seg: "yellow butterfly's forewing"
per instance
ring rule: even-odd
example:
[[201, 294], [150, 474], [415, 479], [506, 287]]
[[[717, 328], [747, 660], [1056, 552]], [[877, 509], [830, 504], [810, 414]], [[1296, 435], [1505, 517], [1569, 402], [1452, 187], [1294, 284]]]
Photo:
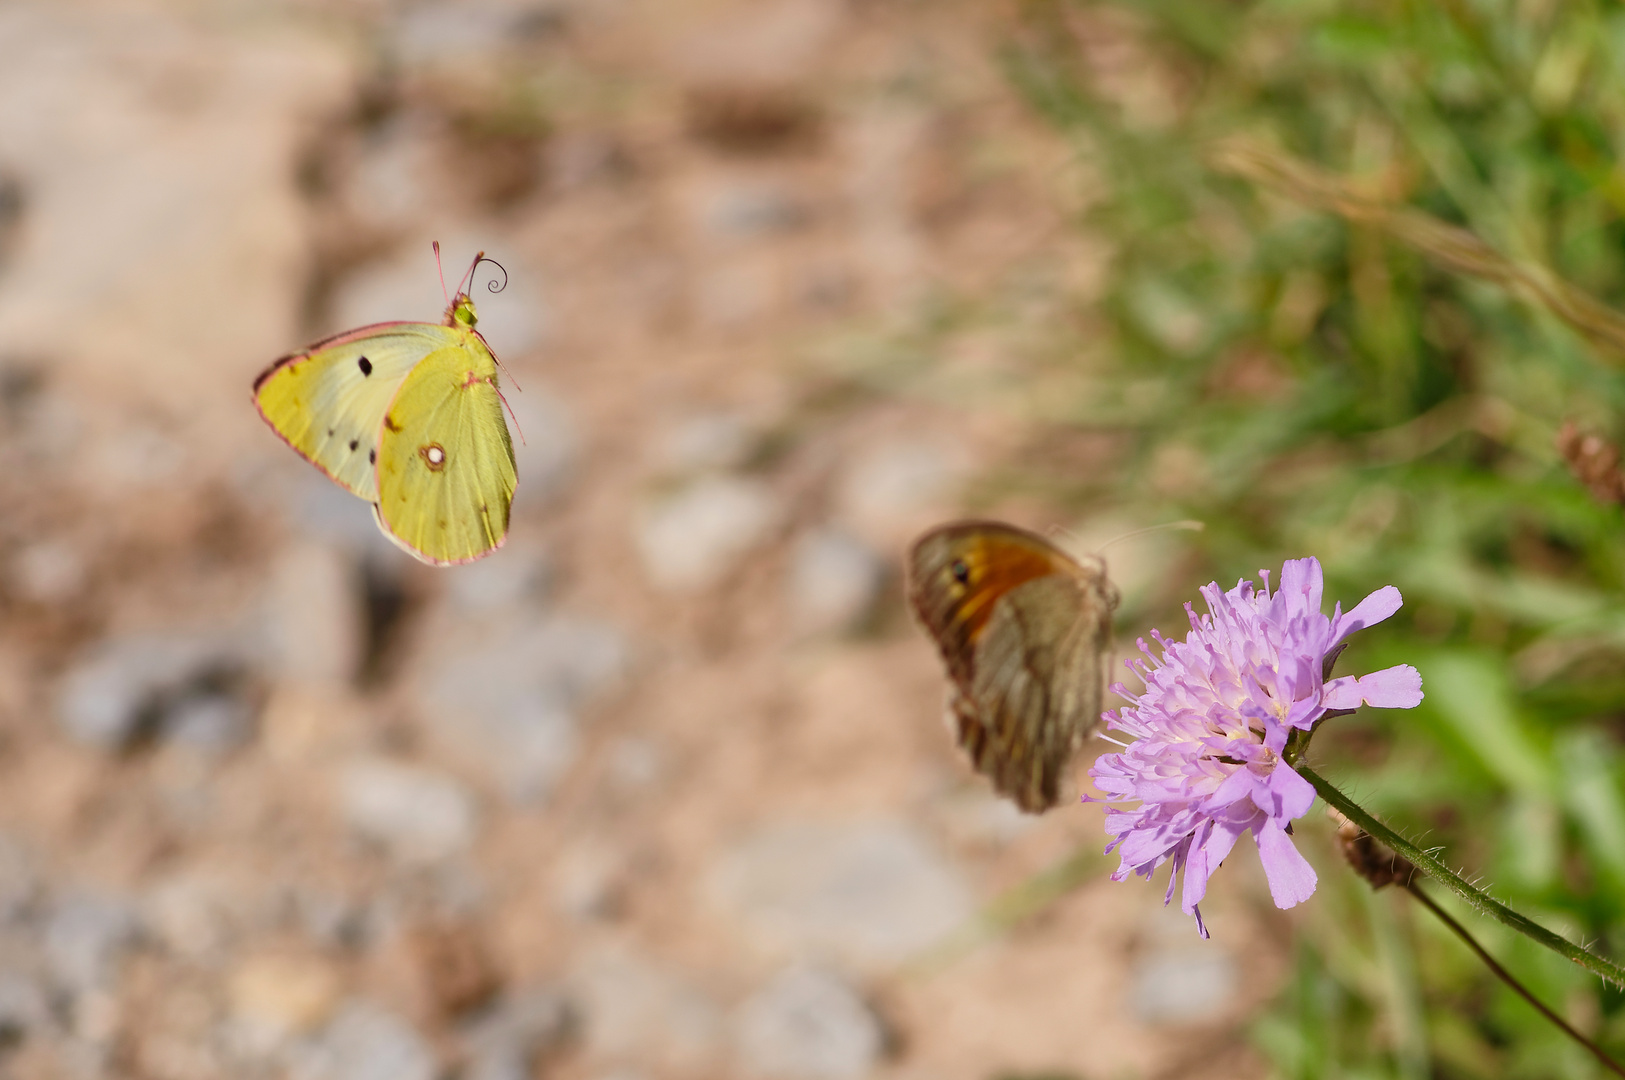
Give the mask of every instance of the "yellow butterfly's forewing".
[[363, 499], [375, 502], [379, 496], [374, 467], [384, 415], [408, 375], [429, 353], [457, 343], [463, 333], [450, 327], [425, 323], [397, 322], [364, 327], [320, 342], [303, 352], [280, 359], [257, 379], [253, 388], [258, 411], [286, 442], [337, 482]]
[[377, 467], [377, 519], [391, 538], [420, 559], [440, 565], [469, 562], [500, 547], [508, 529], [510, 504], [517, 482], [514, 454], [497, 389], [494, 357], [475, 331], [448, 327], [456, 342], [424, 356], [406, 377], [382, 418]]

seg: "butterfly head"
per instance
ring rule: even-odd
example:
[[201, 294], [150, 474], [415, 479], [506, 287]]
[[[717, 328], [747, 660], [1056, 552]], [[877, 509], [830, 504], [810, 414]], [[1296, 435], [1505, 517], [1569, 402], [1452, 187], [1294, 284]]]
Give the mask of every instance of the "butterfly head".
[[446, 325], [471, 329], [477, 324], [478, 318], [474, 303], [466, 293], [458, 293], [448, 307], [446, 315]]

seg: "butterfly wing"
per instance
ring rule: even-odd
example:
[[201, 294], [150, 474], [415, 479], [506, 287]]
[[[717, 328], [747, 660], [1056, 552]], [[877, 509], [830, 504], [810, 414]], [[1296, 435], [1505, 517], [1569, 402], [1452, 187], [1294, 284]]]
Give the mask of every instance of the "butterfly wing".
[[1099, 713], [1101, 654], [1109, 640], [1110, 614], [1117, 600], [1101, 569], [1085, 568], [1039, 535], [998, 522], [963, 522], [937, 528], [916, 542], [909, 559], [909, 594], [915, 612], [936, 641], [955, 685], [951, 705], [958, 739], [977, 769], [1026, 811], [1039, 812], [1056, 802], [1060, 773]]
[[476, 333], [456, 330], [457, 343], [430, 353], [408, 374], [383, 417], [378, 463], [378, 498], [374, 512], [385, 533], [417, 558], [440, 566], [475, 560], [501, 546], [508, 528], [510, 505], [517, 481], [514, 453], [497, 389], [494, 358]]
[[295, 450], [352, 493], [373, 503], [379, 498], [374, 469], [383, 417], [406, 377], [427, 355], [456, 341], [456, 332], [447, 327], [413, 321], [370, 325], [325, 340], [277, 361], [254, 381], [255, 404], [263, 418]]
[[962, 741], [977, 768], [1026, 812], [1042, 812], [1058, 800], [1060, 775], [1099, 716], [1101, 692], [1101, 656], [1109, 636], [1110, 606], [1105, 596], [1086, 582], [1062, 574], [1022, 583], [999, 599], [976, 649], [971, 691], [958, 697], [970, 707], [955, 709]]

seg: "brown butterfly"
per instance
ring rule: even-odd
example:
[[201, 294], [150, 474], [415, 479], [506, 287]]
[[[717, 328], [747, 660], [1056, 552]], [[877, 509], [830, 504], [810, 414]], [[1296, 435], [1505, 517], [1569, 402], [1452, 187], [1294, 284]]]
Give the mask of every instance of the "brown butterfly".
[[954, 684], [950, 707], [959, 741], [977, 770], [1028, 813], [1042, 812], [1057, 802], [1060, 775], [1101, 713], [1102, 658], [1110, 643], [1111, 615], [1120, 599], [1101, 566], [1086, 567], [1040, 536], [1013, 526], [992, 521], [965, 521], [933, 528], [914, 544], [908, 561], [908, 595], [915, 612], [937, 643]]

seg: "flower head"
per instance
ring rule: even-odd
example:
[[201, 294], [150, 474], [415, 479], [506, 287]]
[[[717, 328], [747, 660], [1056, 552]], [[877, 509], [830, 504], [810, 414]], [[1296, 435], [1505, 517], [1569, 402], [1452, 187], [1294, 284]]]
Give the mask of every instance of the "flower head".
[[1261, 589], [1246, 580], [1223, 594], [1214, 582], [1200, 590], [1210, 612], [1199, 617], [1187, 603], [1191, 631], [1182, 643], [1153, 632], [1161, 658], [1141, 639], [1138, 644], [1147, 659], [1129, 664], [1143, 679], [1146, 689], [1136, 697], [1120, 683], [1111, 688], [1132, 704], [1104, 714], [1107, 728], [1133, 738], [1122, 752], [1102, 755], [1090, 770], [1092, 779], [1109, 806], [1105, 826], [1122, 860], [1112, 879], [1125, 880], [1132, 872], [1149, 878], [1162, 863], [1172, 861], [1166, 904], [1183, 872], [1182, 911], [1195, 916], [1200, 934], [1208, 936], [1198, 907], [1210, 876], [1244, 834], [1253, 835], [1276, 906], [1286, 909], [1310, 897], [1317, 881], [1313, 870], [1293, 845], [1287, 826], [1310, 809], [1315, 791], [1282, 757], [1291, 730], [1309, 730], [1328, 712], [1371, 706], [1409, 708], [1422, 701], [1420, 674], [1404, 664], [1359, 677], [1325, 678], [1348, 636], [1391, 615], [1402, 605], [1399, 591], [1390, 585], [1372, 593], [1349, 612], [1321, 613], [1323, 574], [1316, 558], [1285, 562], [1277, 591], [1269, 593], [1267, 572], [1260, 572]]

